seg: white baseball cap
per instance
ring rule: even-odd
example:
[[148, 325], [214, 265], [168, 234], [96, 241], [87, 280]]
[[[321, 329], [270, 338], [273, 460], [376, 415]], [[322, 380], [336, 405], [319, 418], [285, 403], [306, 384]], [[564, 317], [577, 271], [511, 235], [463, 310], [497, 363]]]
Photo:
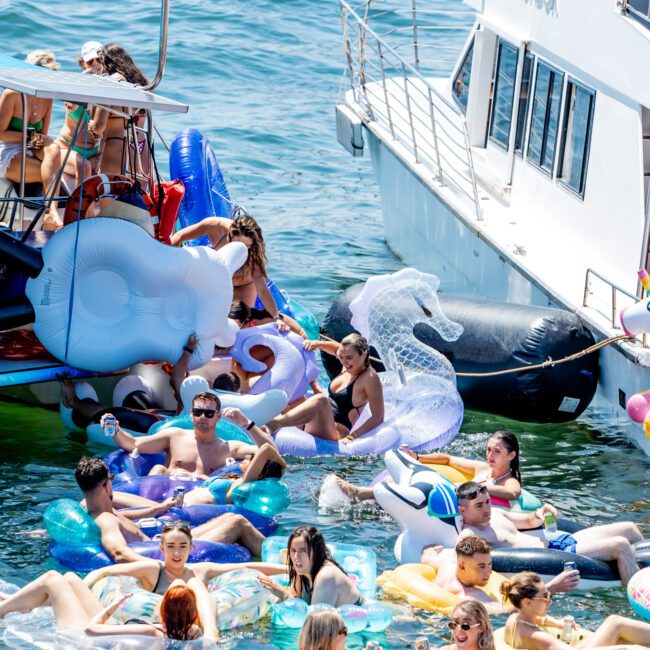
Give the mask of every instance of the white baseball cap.
[[100, 42], [94, 41], [89, 41], [84, 43], [81, 49], [80, 55], [84, 62], [89, 62], [94, 59], [99, 57], [100, 52], [103, 46]]

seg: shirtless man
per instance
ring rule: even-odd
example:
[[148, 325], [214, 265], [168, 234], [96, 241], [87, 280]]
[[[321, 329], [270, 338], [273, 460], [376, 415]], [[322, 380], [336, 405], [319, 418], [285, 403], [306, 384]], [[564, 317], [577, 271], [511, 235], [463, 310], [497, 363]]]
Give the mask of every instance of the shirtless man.
[[[459, 538], [455, 548], [456, 562], [445, 561], [431, 562], [438, 570], [434, 583], [454, 594], [477, 600], [485, 604], [491, 614], [503, 613], [504, 609], [502, 602], [493, 600], [482, 588], [488, 584], [492, 571], [491, 544], [484, 539], [475, 535], [469, 534]], [[579, 570], [570, 570], [560, 573], [546, 584], [547, 590], [552, 594], [561, 591], [569, 591], [578, 587], [580, 577]], [[425, 561], [425, 553], [421, 560]]]
[[517, 513], [501, 510], [492, 510], [489, 495], [486, 487], [472, 481], [459, 485], [456, 491], [463, 528], [461, 535], [472, 533], [489, 541], [493, 547], [512, 548], [524, 548], [529, 547], [550, 548], [572, 553], [577, 553], [596, 559], [607, 561], [616, 561], [623, 586], [627, 584], [632, 576], [639, 570], [635, 557], [634, 543], [642, 541], [643, 537], [636, 525], [631, 522], [620, 522], [586, 528], [571, 534], [562, 532], [552, 533], [538, 527], [543, 523], [545, 513], [551, 513], [557, 518], [557, 510], [549, 504], [545, 504], [536, 511], [528, 513]]
[[[169, 428], [152, 435], [134, 437], [120, 428], [118, 421], [114, 439], [118, 446], [131, 453], [135, 448], [141, 453], [150, 453], [165, 452], [165, 465], [155, 465], [149, 474], [169, 474], [180, 471], [194, 474], [199, 478], [206, 478], [215, 471], [225, 466], [228, 458], [240, 460], [249, 454], [254, 454], [262, 444], [268, 443], [275, 448], [275, 444], [271, 436], [249, 421], [239, 409], [233, 408], [226, 409], [223, 414], [230, 420], [248, 431], [257, 445], [253, 445], [237, 441], [223, 441], [216, 436], [217, 424], [222, 415], [220, 400], [215, 394], [205, 392], [196, 394], [193, 400], [191, 413], [194, 429]], [[101, 425], [111, 414], [107, 413], [102, 416]]]
[[[83, 457], [75, 470], [75, 478], [84, 495], [88, 512], [100, 528], [102, 545], [116, 563], [129, 562], [146, 559], [131, 549], [128, 544], [132, 542], [152, 541], [140, 529], [131, 518], [136, 519], [147, 516], [141, 509], [122, 512], [115, 510], [113, 502], [112, 477], [107, 466], [101, 459]], [[264, 536], [251, 525], [243, 516], [227, 513], [192, 529], [194, 539], [232, 544], [238, 543], [247, 548], [256, 556], [260, 556]], [[174, 504], [166, 502], [160, 505], [162, 513]]]

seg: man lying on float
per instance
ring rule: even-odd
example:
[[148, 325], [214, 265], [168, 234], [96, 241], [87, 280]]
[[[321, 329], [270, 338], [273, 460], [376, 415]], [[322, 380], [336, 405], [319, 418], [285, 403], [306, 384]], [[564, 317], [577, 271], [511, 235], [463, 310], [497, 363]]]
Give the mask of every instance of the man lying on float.
[[[75, 472], [75, 477], [78, 485], [83, 492], [88, 513], [100, 528], [102, 546], [116, 563], [130, 562], [146, 559], [128, 546], [130, 542], [152, 541], [127, 514], [134, 518], [142, 517], [142, 511], [119, 512], [115, 509], [113, 500], [112, 477], [105, 462], [97, 458], [81, 458]], [[206, 541], [243, 545], [255, 556], [260, 556], [264, 536], [249, 522], [241, 514], [227, 513], [194, 528], [192, 532], [194, 538]]]
[[[135, 437], [126, 432], [116, 423], [114, 439], [117, 445], [127, 452], [131, 452], [136, 449], [141, 453], [165, 453], [165, 465], [154, 465], [149, 475], [171, 474], [180, 471], [194, 474], [198, 478], [206, 479], [212, 473], [226, 465], [227, 459], [242, 460], [248, 455], [254, 454], [265, 442], [275, 448], [273, 438], [249, 420], [238, 408], [227, 408], [222, 414], [220, 400], [216, 395], [207, 392], [197, 393], [192, 402], [191, 416], [193, 425], [192, 430], [175, 427], [165, 429], [155, 434]], [[238, 441], [223, 441], [216, 434], [216, 427], [222, 415], [248, 431], [256, 444], [252, 445]], [[102, 426], [106, 417], [113, 417], [109, 412], [102, 416], [101, 422]]]
[[561, 531], [553, 532], [538, 528], [544, 521], [544, 514], [550, 513], [557, 517], [557, 510], [549, 504], [545, 504], [540, 508], [530, 513], [516, 513], [492, 508], [487, 488], [471, 481], [459, 485], [456, 491], [463, 526], [461, 536], [472, 533], [488, 541], [496, 548], [519, 548], [536, 547], [554, 549], [566, 552], [581, 554], [594, 559], [609, 561], [616, 561], [622, 584], [626, 585], [634, 573], [640, 570], [635, 558], [634, 544], [643, 540], [643, 536], [633, 522], [620, 522], [589, 527], [570, 534]]
[[[491, 544], [484, 539], [472, 534], [467, 534], [459, 538], [455, 547], [456, 563], [431, 561], [440, 557], [436, 554], [432, 557], [423, 555], [422, 561], [432, 564], [438, 569], [434, 582], [444, 590], [456, 595], [474, 599], [483, 602], [491, 614], [503, 613], [504, 609], [501, 601], [493, 598], [480, 588], [487, 586], [492, 573]], [[580, 580], [580, 574], [578, 570], [573, 569], [564, 571], [545, 584], [549, 593], [566, 592], [577, 588]]]

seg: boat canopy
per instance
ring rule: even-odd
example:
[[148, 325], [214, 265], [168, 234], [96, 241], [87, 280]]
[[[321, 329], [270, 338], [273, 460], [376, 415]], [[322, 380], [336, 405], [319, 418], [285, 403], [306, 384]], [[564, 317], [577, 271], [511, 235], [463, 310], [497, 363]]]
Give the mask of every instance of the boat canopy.
[[[188, 106], [145, 90], [128, 83], [106, 77], [76, 72], [55, 71], [21, 62], [15, 59], [9, 62], [10, 57], [3, 56], [0, 60], [0, 87], [14, 90], [29, 96], [48, 99], [67, 101], [80, 104], [90, 104], [184, 113], [188, 112]], [[3, 67], [9, 64], [14, 67]]]

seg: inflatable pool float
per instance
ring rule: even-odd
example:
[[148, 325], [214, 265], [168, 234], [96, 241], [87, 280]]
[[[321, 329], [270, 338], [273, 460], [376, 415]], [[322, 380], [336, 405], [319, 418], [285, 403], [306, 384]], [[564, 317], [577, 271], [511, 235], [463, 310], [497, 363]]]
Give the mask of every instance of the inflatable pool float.
[[[81, 507], [78, 503], [68, 499], [61, 499], [49, 505], [44, 514], [45, 527], [53, 540], [48, 550], [49, 554], [65, 566], [79, 572], [86, 572], [115, 563], [102, 546], [100, 529], [94, 521]], [[194, 540], [188, 562], [210, 561], [215, 562], [245, 562], [252, 558], [248, 550], [238, 545]], [[141, 555], [154, 559], [163, 559], [159, 541], [129, 543], [130, 548]]]
[[[493, 636], [496, 650], [515, 650], [515, 648], [505, 641], [505, 627], [501, 627], [493, 631]], [[593, 633], [589, 630], [580, 627], [573, 630], [572, 637], [568, 645], [575, 647], [579, 645], [582, 641], [590, 637]], [[545, 631], [556, 639], [561, 640], [561, 629], [553, 627], [543, 626], [544, 631]]]
[[[153, 360], [177, 362], [189, 335], [194, 332], [199, 342], [190, 359], [189, 369], [202, 366], [212, 358], [215, 345], [230, 346], [240, 328], [228, 316], [233, 295], [232, 275], [245, 261], [248, 249], [239, 242], [229, 243], [218, 251], [205, 247], [174, 248], [156, 241], [137, 225], [120, 219], [98, 217], [71, 224], [55, 233], [42, 249], [43, 267], [38, 276], [27, 281], [26, 293], [35, 311], [34, 331], [45, 348], [57, 358], [82, 369], [98, 372], [113, 372], [142, 361]], [[107, 241], [120, 242], [120, 246], [106, 246]]]
[[[262, 586], [258, 579], [262, 573], [249, 569], [231, 571], [209, 581], [206, 586], [217, 606], [217, 626], [222, 631], [232, 630], [238, 627], [256, 622], [267, 614], [276, 599], [269, 591]], [[100, 580], [91, 588], [105, 607], [110, 602], [117, 591], [133, 592], [133, 596], [123, 603], [112, 616], [122, 624], [134, 618], [153, 623], [160, 623], [160, 604], [163, 596], [142, 589], [135, 578], [111, 576]]]
[[627, 594], [630, 604], [636, 613], [647, 620], [650, 620], [650, 567], [646, 567], [634, 574], [627, 586]]
[[[384, 572], [377, 580], [377, 584], [382, 588], [384, 593], [392, 597], [406, 600], [411, 606], [448, 615], [456, 605], [466, 599], [466, 597], [451, 593], [434, 583], [437, 572], [431, 565], [414, 563], [412, 564], [404, 564], [393, 570]], [[506, 579], [500, 574], [493, 572], [487, 585], [479, 588], [492, 599], [500, 602], [501, 598], [499, 590], [500, 584]]]
[[[413, 334], [423, 346], [436, 349], [450, 359], [457, 374], [456, 384], [466, 408], [502, 415], [514, 419], [532, 422], [564, 422], [576, 419], [590, 404], [597, 389], [599, 374], [599, 360], [596, 354], [586, 355], [569, 363], [483, 378], [480, 373], [540, 364], [550, 358], [557, 359], [582, 351], [595, 343], [593, 335], [576, 314], [555, 308], [507, 303], [441, 293], [438, 297], [439, 305], [450, 320], [462, 324], [464, 331], [457, 341], [448, 341], [422, 319], [413, 327]], [[356, 329], [351, 323], [350, 305], [363, 290], [364, 284], [356, 284], [342, 292], [331, 305], [323, 321], [322, 330], [325, 335], [339, 341]], [[341, 366], [336, 358], [323, 353], [322, 362], [329, 376], [333, 377], [340, 373]], [[396, 305], [394, 319], [404, 318], [401, 305]], [[412, 309], [411, 301], [405, 301], [404, 308], [410, 315]], [[384, 370], [383, 363], [373, 362], [376, 371]], [[460, 373], [479, 373], [474, 376], [464, 376]], [[375, 349], [370, 349], [373, 356], [380, 356]]]
[[[508, 509], [514, 512], [521, 512], [532, 511], [540, 508], [543, 504], [538, 498], [528, 491], [522, 488], [520, 497], [516, 500], [510, 501], [496, 497], [491, 496], [491, 503], [492, 507]], [[434, 463], [412, 459], [416, 464], [418, 463], [434, 470], [457, 485], [473, 480], [473, 475], [464, 472], [448, 465]], [[374, 478], [371, 484], [372, 486], [386, 479], [390, 476], [388, 470], [384, 470]]]
[[310, 612], [327, 609], [338, 612], [344, 622], [349, 633], [374, 632], [381, 632], [389, 626], [393, 618], [393, 611], [387, 606], [376, 601], [368, 600], [362, 605], [344, 605], [337, 608], [326, 604], [309, 605], [300, 598], [289, 598], [272, 606], [272, 624], [280, 627], [301, 628]]
[[[373, 598], [376, 590], [376, 554], [369, 548], [358, 545], [342, 543], [331, 543], [326, 545], [333, 557], [343, 569], [354, 581], [361, 594], [366, 598]], [[287, 546], [288, 536], [278, 535], [264, 539], [262, 550], [262, 561], [267, 562], [286, 564], [288, 551]]]
[[[250, 393], [254, 395], [273, 389], [284, 390], [290, 403], [304, 396], [309, 388], [309, 384], [319, 376], [320, 370], [316, 363], [314, 352], [305, 350], [302, 345], [304, 339], [293, 332], [280, 333], [277, 329], [277, 323], [269, 323], [264, 325], [241, 329], [236, 336], [235, 342], [230, 351], [230, 355], [248, 372], [263, 373], [252, 386]], [[266, 365], [251, 356], [251, 350], [259, 345], [269, 349], [273, 352], [274, 360], [273, 366], [268, 369]]]
[[[407, 454], [398, 450], [386, 452], [384, 459], [391, 479], [379, 482], [372, 488], [375, 498], [381, 507], [396, 520], [401, 530], [393, 551], [399, 563], [419, 562], [423, 549], [428, 546], [439, 544], [446, 548], [454, 548], [463, 524], [459, 515], [454, 483], [434, 470], [418, 462]], [[571, 561], [576, 563], [581, 577], [579, 589], [606, 588], [620, 584], [616, 565], [582, 555], [544, 548], [532, 547], [528, 548], [497, 548], [492, 551], [493, 570], [508, 576], [524, 571], [534, 571], [547, 580], [562, 572], [564, 562]], [[642, 541], [635, 546], [637, 561], [641, 567], [650, 564], [650, 541]], [[571, 522], [558, 520], [558, 528], [563, 531], [574, 532], [582, 527]]]

